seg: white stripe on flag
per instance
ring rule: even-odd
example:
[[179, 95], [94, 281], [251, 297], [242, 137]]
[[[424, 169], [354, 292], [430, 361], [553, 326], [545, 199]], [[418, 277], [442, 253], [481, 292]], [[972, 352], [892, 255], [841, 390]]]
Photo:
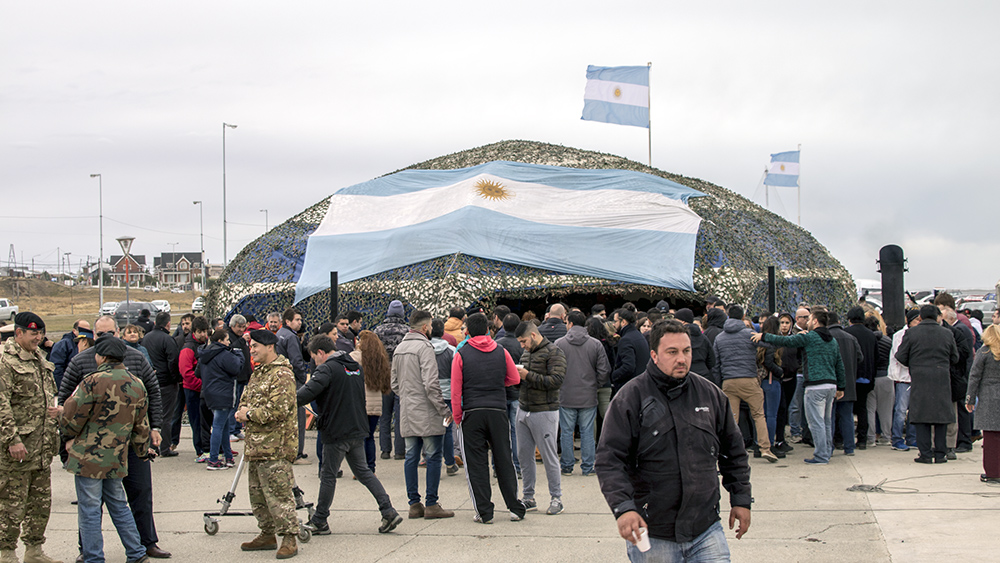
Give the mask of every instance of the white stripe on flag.
[[768, 173], [772, 174], [799, 175], [799, 163], [793, 162], [788, 162], [774, 161], [769, 164]]
[[587, 81], [584, 99], [644, 107], [649, 107], [649, 87], [626, 83], [592, 79]]

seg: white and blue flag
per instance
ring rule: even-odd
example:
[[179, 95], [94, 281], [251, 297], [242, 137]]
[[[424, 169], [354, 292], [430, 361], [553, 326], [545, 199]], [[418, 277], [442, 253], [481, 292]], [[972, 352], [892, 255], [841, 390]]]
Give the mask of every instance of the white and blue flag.
[[587, 69], [587, 80], [584, 98], [585, 102], [582, 119], [649, 128], [649, 81], [650, 67], [645, 66], [602, 67], [590, 65]]
[[325, 218], [309, 237], [302, 271], [297, 281], [295, 303], [329, 287], [329, 272], [337, 270], [341, 284], [385, 271], [456, 253], [560, 272], [693, 291], [693, 270], [695, 246], [701, 218], [686, 205], [689, 198], [705, 194], [656, 176], [625, 170], [592, 170], [496, 161], [469, 168], [450, 170], [406, 170], [342, 189], [331, 196]]
[[799, 165], [800, 150], [771, 154], [771, 161], [764, 179], [763, 184], [771, 186], [786, 187], [798, 187]]

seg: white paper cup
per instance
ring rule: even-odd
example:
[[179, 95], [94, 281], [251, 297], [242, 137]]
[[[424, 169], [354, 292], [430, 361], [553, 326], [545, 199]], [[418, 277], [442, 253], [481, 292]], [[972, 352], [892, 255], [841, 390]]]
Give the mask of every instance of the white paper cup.
[[[639, 534], [637, 540], [636, 546], [640, 552], [646, 552], [650, 550], [651, 546], [648, 534], [647, 528], [641, 527], [639, 530]], [[634, 538], [636, 533], [633, 533]]]
[[449, 419], [447, 418], [443, 418], [443, 425], [444, 427], [448, 427], [450, 423]]

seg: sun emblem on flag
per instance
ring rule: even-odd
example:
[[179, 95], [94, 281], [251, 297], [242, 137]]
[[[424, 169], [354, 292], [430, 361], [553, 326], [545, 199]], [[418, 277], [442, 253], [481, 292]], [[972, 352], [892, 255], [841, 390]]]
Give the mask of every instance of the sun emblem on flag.
[[622, 95], [622, 91], [620, 87], [616, 87], [614, 90], [613, 95], [614, 93], [615, 98], [620, 98]]
[[511, 198], [514, 195], [500, 182], [484, 178], [479, 180], [474, 186], [479, 196], [485, 199], [496, 201], [506, 200]]
[[785, 170], [785, 165], [783, 164], [780, 165], [780, 169], [783, 173]]

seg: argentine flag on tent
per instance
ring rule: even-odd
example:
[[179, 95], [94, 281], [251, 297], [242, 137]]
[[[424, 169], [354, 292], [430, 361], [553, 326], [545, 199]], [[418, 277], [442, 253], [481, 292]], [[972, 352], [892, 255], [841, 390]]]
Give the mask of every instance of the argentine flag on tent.
[[770, 163], [763, 184], [771, 186], [788, 187], [798, 187], [799, 165], [800, 150], [772, 154]]
[[585, 103], [581, 119], [649, 128], [649, 81], [650, 67], [644, 66], [602, 67], [590, 65], [587, 69], [587, 81], [584, 98]]
[[393, 269], [455, 253], [560, 272], [693, 291], [693, 266], [696, 239], [701, 218], [687, 206], [688, 199], [705, 194], [653, 175], [621, 170], [590, 170], [497, 161], [473, 167], [453, 170], [406, 170], [342, 189], [331, 196], [325, 218], [308, 239], [303, 268], [297, 282], [295, 303], [329, 288], [329, 273], [336, 270], [341, 284]]

